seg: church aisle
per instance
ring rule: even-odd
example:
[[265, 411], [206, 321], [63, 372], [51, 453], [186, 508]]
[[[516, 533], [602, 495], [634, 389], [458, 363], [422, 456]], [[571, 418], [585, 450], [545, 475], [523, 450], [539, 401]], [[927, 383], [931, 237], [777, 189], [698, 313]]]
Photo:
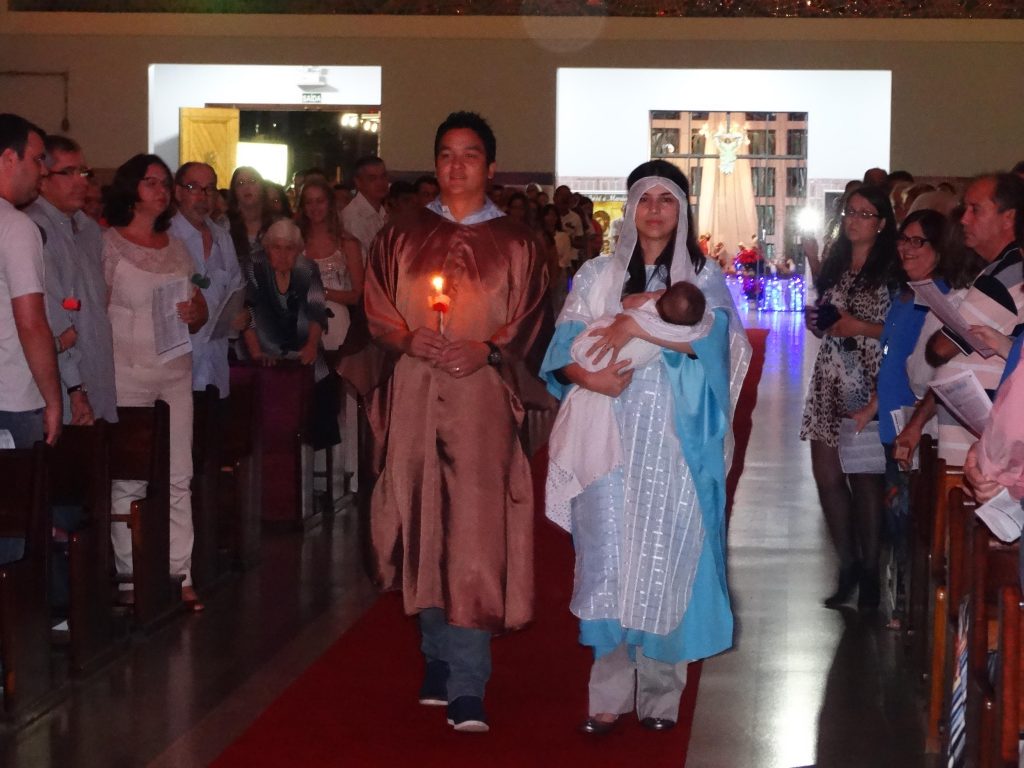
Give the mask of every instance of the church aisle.
[[[686, 768], [869, 768], [929, 766], [920, 753], [919, 684], [902, 655], [902, 644], [896, 634], [860, 620], [857, 614], [825, 610], [819, 600], [832, 589], [835, 567], [815, 494], [807, 446], [797, 438], [805, 382], [813, 361], [815, 341], [805, 334], [799, 314], [750, 312], [747, 323], [771, 329], [750, 443], [730, 527], [730, 577], [737, 615], [737, 648], [704, 663]], [[354, 513], [338, 515], [333, 525], [302, 533], [265, 536], [262, 566], [229, 583], [207, 601], [207, 612], [178, 620], [133, 647], [109, 667], [74, 685], [73, 695], [56, 709], [18, 733], [0, 730], [0, 765], [16, 767], [201, 766], [219, 754], [361, 614], [374, 597], [363, 573]]]
[[854, 609], [830, 611], [820, 604], [834, 586], [836, 560], [829, 544], [811, 472], [809, 446], [798, 439], [805, 389], [817, 350], [817, 340], [804, 330], [800, 313], [747, 312], [746, 325], [770, 329], [752, 432], [731, 518], [729, 533], [729, 577], [738, 630], [734, 650], [704, 663], [686, 768], [795, 768], [805, 766], [824, 768], [915, 768], [930, 765], [922, 755], [920, 683], [904, 656], [900, 635], [880, 627], [878, 620], [862, 619]]

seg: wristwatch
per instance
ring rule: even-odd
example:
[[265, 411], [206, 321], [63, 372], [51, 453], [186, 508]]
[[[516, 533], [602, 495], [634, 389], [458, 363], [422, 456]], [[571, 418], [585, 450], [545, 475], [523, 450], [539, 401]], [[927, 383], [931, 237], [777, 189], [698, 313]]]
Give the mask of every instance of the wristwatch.
[[87, 395], [87, 390], [83, 384], [79, 384], [68, 387], [66, 391], [67, 391], [68, 395], [78, 392], [84, 395]]
[[490, 351], [487, 357], [487, 364], [493, 367], [500, 366], [503, 360], [502, 354], [499, 348], [492, 341], [485, 341]]

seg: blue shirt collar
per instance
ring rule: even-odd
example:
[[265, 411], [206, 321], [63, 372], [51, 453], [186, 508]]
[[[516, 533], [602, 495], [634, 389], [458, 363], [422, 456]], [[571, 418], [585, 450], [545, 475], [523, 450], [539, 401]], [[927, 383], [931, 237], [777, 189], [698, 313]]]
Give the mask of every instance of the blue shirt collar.
[[450, 221], [466, 225], [472, 225], [484, 222], [504, 216], [504, 212], [487, 197], [482, 207], [467, 216], [460, 221], [456, 221], [449, 208], [442, 203], [440, 195], [424, 207]]

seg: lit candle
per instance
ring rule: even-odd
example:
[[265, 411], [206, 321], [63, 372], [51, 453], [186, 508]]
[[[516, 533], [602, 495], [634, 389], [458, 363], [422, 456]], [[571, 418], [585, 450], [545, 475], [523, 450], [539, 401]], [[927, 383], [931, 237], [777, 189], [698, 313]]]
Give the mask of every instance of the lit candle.
[[444, 321], [445, 315], [449, 308], [451, 301], [450, 297], [444, 293], [444, 278], [440, 275], [436, 275], [431, 278], [432, 287], [435, 293], [429, 297], [429, 303], [432, 309], [438, 313], [438, 331], [443, 334], [444, 330]]

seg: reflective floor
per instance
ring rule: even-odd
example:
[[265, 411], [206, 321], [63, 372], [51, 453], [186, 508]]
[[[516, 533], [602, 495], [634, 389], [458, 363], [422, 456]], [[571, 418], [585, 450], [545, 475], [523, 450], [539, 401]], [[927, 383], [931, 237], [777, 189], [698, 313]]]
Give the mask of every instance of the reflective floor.
[[[737, 616], [737, 648], [704, 664], [687, 768], [907, 767], [930, 766], [921, 755], [921, 684], [905, 657], [900, 636], [856, 614], [825, 610], [819, 602], [833, 587], [835, 566], [816, 499], [807, 446], [797, 439], [805, 386], [817, 342], [805, 334], [798, 314], [751, 312], [746, 323], [771, 329], [750, 444], [730, 526], [730, 580]], [[229, 582], [208, 600], [205, 613], [177, 620], [151, 637], [134, 639], [129, 651], [105, 669], [73, 684], [68, 701], [21, 731], [0, 728], [0, 766], [102, 768], [117, 766], [200, 766], [210, 761], [369, 606], [374, 594], [362, 571], [354, 512], [307, 533], [266, 535], [261, 567]]]

